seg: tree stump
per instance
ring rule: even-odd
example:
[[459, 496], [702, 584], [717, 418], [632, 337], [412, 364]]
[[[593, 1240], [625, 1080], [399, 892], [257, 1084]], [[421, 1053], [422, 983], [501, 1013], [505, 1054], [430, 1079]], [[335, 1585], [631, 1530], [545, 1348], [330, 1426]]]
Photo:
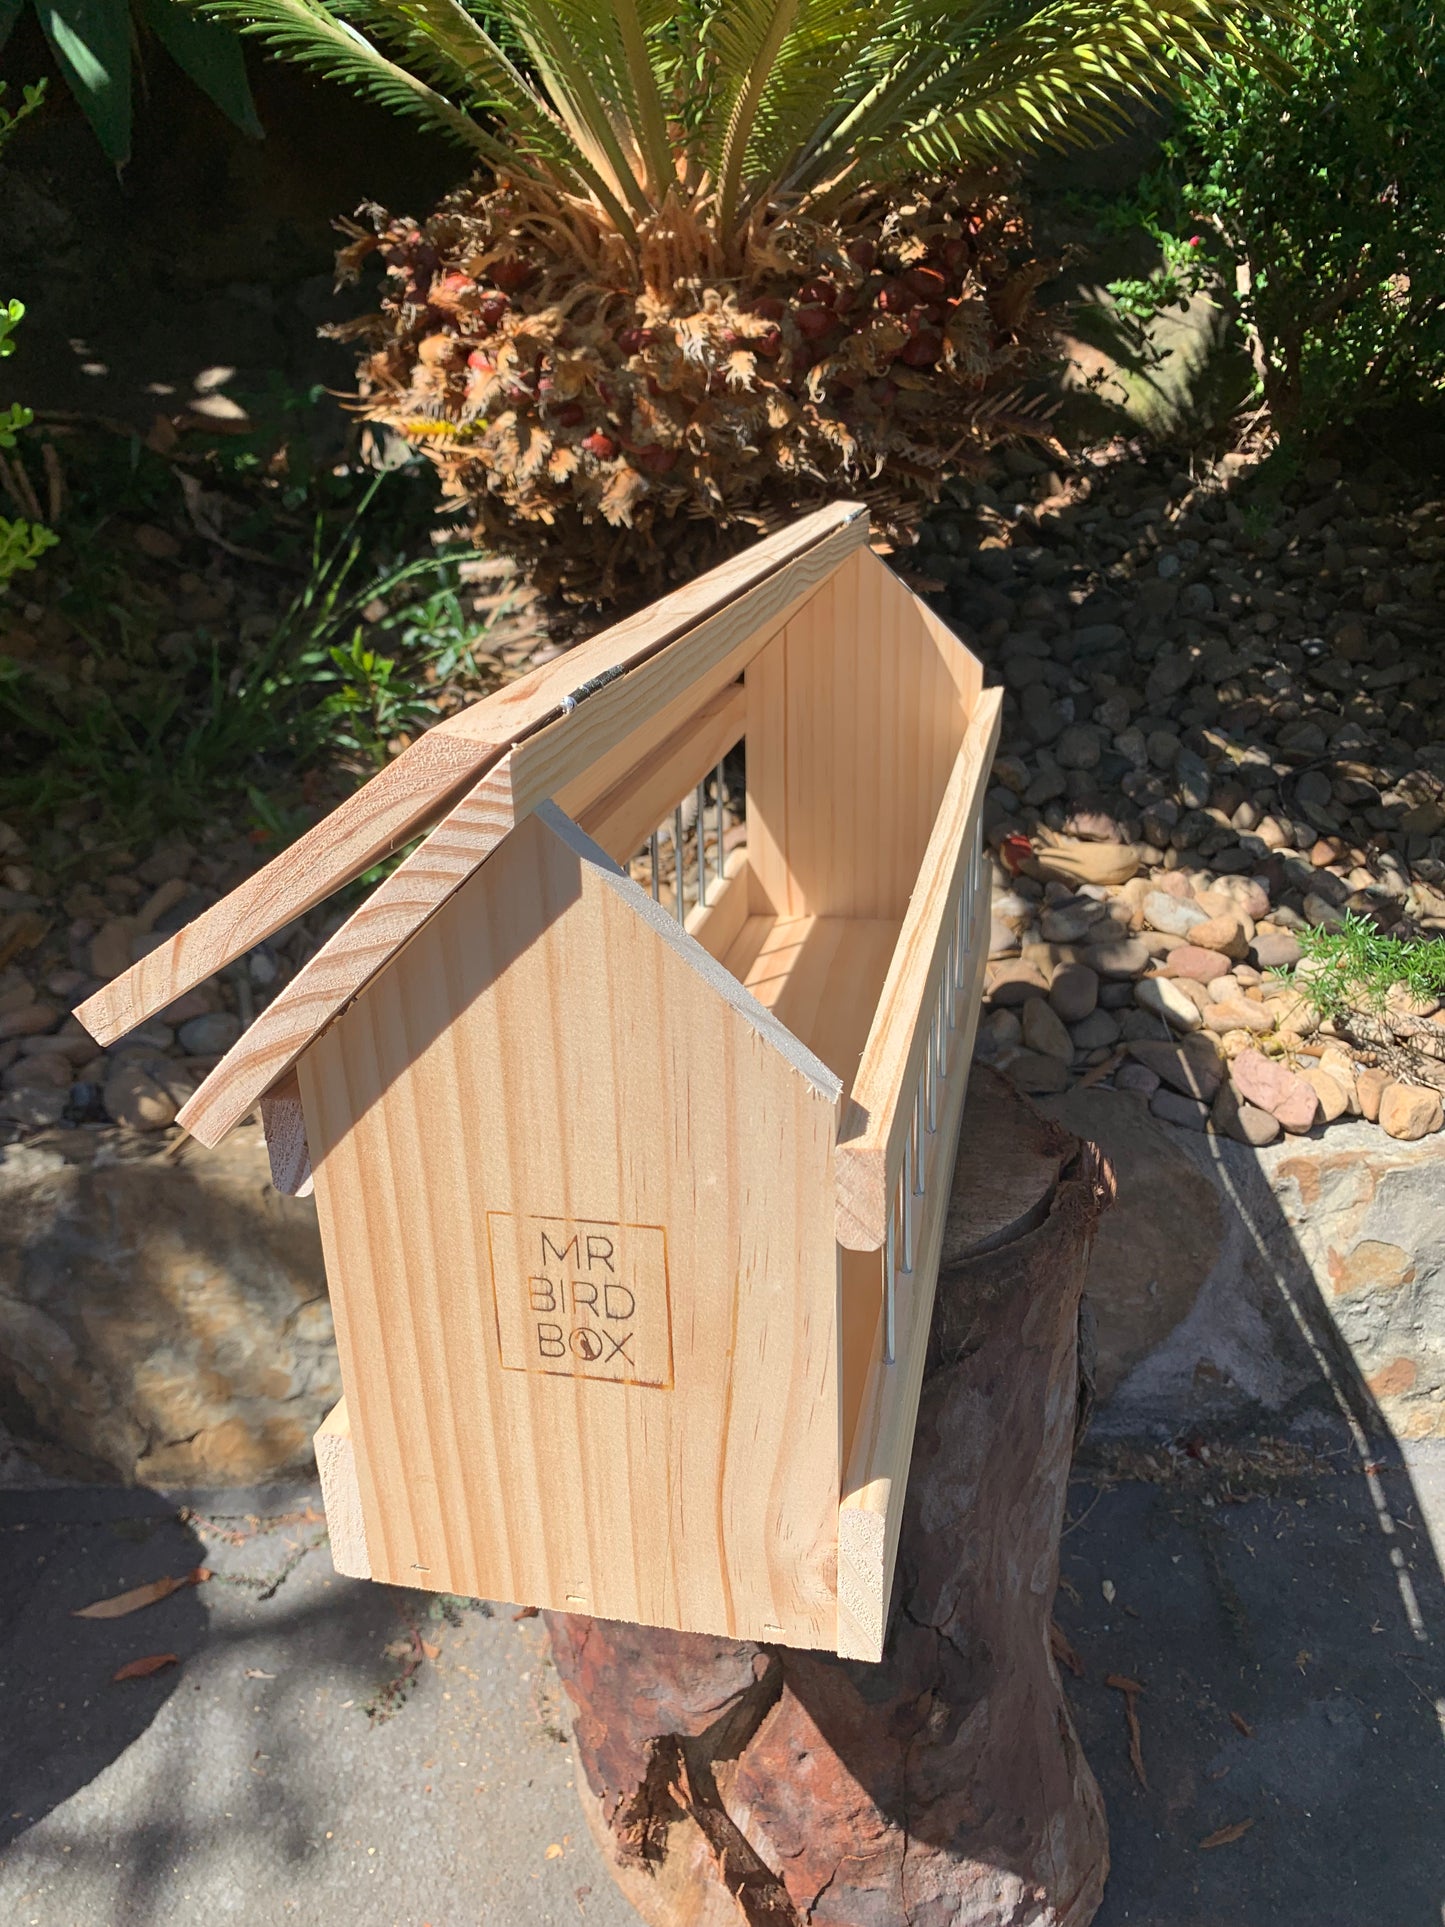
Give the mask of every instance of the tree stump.
[[1078, 1319], [1089, 1242], [1112, 1181], [1098, 1153], [1037, 1115], [1000, 1076], [975, 1068], [954, 1179], [885, 1655], [877, 1666], [801, 1651], [556, 1614], [546, 1616], [555, 1660], [573, 1703], [583, 1809], [619, 1886], [650, 1927], [1084, 1927], [1100, 1901], [1109, 1860], [1102, 1798], [1078, 1743], [1050, 1647], [1067, 1479], [1079, 1406]]

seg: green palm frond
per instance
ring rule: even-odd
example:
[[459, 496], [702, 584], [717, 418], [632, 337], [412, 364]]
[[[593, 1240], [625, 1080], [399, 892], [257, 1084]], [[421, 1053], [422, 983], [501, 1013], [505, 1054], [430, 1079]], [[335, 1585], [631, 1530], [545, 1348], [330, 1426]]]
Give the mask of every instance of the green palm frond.
[[493, 0], [256, 0], [191, 0], [240, 23], [283, 57], [302, 62], [431, 123], [496, 168], [593, 202], [606, 221], [634, 243], [641, 223], [682, 191], [727, 247], [760, 206], [835, 203], [841, 196], [917, 172], [1008, 158], [1037, 145], [1088, 141], [1119, 125], [1129, 103], [1165, 92], [1224, 53], [1262, 61], [1261, 37], [1291, 0]]

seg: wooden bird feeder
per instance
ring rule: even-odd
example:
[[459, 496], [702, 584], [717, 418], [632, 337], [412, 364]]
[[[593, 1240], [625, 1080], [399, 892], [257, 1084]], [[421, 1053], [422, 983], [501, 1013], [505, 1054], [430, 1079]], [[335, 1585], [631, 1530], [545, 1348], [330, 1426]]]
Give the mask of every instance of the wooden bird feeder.
[[208, 1146], [260, 1105], [278, 1187], [314, 1183], [346, 1393], [315, 1440], [337, 1570], [393, 1583], [875, 1659], [881, 1654], [949, 1187], [988, 944], [979, 819], [1000, 711], [973, 655], [868, 549], [866, 511], [844, 503], [810, 515], [641, 613], [436, 726], [290, 849], [79, 1008], [85, 1026], [107, 1045], [418, 834], [430, 832], [279, 993], [183, 1108], [181, 1122]]

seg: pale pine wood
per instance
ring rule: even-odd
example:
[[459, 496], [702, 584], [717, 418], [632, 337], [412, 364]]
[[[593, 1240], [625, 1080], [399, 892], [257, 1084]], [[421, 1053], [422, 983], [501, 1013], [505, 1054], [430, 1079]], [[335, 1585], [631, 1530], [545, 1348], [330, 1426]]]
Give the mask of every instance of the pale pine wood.
[[899, 934], [899, 923], [895, 920], [824, 917], [775, 918], [763, 915], [749, 917], [723, 959], [725, 967], [840, 1078], [846, 1094], [851, 1088]]
[[[831, 1647], [835, 1637], [834, 1553], [838, 1495], [837, 1270], [829, 1186], [841, 1084], [558, 812], [548, 806], [517, 827], [489, 864], [301, 1059], [301, 1077], [372, 1571], [386, 1581], [740, 1636]], [[524, 1280], [503, 1263], [496, 1300], [490, 1256], [518, 1217], [626, 1229], [649, 1252], [665, 1237], [671, 1331], [660, 1331], [654, 1278], [644, 1353], [633, 1383], [503, 1365], [501, 1348]]]
[[[921, 1210], [914, 1269], [897, 1283], [896, 1363], [885, 1365], [879, 1336], [874, 1337], [845, 1465], [838, 1521], [838, 1591], [837, 1648], [840, 1656], [877, 1662], [882, 1657], [900, 1532], [955, 1158], [978, 1019], [990, 913], [987, 889], [978, 892], [970, 934], [971, 971], [959, 1004], [960, 1024], [953, 1037]], [[867, 1298], [860, 1294], [854, 1303], [866, 1323]], [[855, 1331], [849, 1354], [855, 1361], [861, 1350]]]
[[[509, 749], [551, 723], [568, 722], [563, 705], [594, 679], [637, 667], [693, 630], [703, 647], [732, 643], [781, 614], [825, 577], [840, 555], [867, 539], [867, 512], [857, 504], [837, 503], [804, 517], [578, 648], [434, 727], [366, 786], [245, 883], [77, 1008], [76, 1015], [100, 1044], [108, 1045], [331, 894], [432, 822]], [[585, 739], [572, 729], [551, 736], [539, 760], [549, 771], [570, 759], [576, 767], [597, 756], [604, 731], [600, 720]], [[532, 796], [538, 801], [567, 779], [555, 776]], [[628, 700], [635, 714], [648, 708], [635, 689]], [[646, 681], [654, 709], [662, 706], [656, 681]], [[712, 691], [694, 686], [690, 698], [695, 704]], [[575, 717], [595, 698], [585, 697], [570, 714]], [[672, 696], [688, 681], [686, 672], [671, 687]], [[615, 730], [609, 749], [628, 732]], [[616, 696], [606, 708], [615, 721]], [[721, 612], [720, 628], [709, 621]]]
[[715, 959], [722, 959], [734, 943], [748, 915], [750, 876], [746, 845], [733, 849], [726, 858], [721, 881], [710, 883], [708, 903], [695, 905], [686, 918], [685, 929]]
[[202, 1083], [179, 1113], [180, 1122], [201, 1142], [213, 1146], [252, 1109], [267, 1090], [291, 1071], [311, 1042], [476, 871], [514, 826], [509, 803], [487, 776], [383, 882], [292, 979]]
[[354, 1446], [346, 1402], [344, 1396], [326, 1417], [313, 1438], [333, 1564], [338, 1575], [369, 1580], [373, 1578], [366, 1540]]
[[181, 1120], [203, 1143], [213, 1144], [249, 1112], [263, 1092], [295, 1063], [308, 1043], [365, 985], [489, 856], [503, 837], [557, 786], [576, 798], [603, 793], [603, 777], [616, 781], [615, 753], [625, 748], [624, 769], [635, 757], [639, 740], [652, 740], [660, 717], [680, 715], [725, 688], [772, 636], [776, 626], [866, 535], [866, 520], [852, 510], [809, 548], [636, 668], [587, 698], [531, 740], [511, 748], [282, 991], [209, 1076], [181, 1113]]
[[284, 1195], [310, 1196], [313, 1189], [312, 1177], [301, 1096], [296, 1075], [291, 1073], [261, 1098], [260, 1109], [273, 1186]]
[[876, 1249], [884, 1242], [904, 1140], [911, 1126], [911, 1109], [965, 872], [974, 841], [1001, 720], [1001, 690], [982, 693], [938, 812], [847, 1109], [837, 1161], [839, 1243], [853, 1248]]
[[[703, 705], [680, 729], [646, 756], [599, 797], [574, 813], [579, 826], [608, 854], [620, 862], [633, 856], [679, 801], [714, 769], [743, 736], [746, 720], [746, 697], [742, 684], [733, 682]], [[573, 815], [564, 795], [557, 800], [566, 814]]]
[[965, 691], [972, 687], [966, 651], [924, 607], [868, 549], [857, 549], [850, 555], [748, 668], [748, 820], [756, 883], [753, 908], [786, 916], [901, 917], [966, 727]]

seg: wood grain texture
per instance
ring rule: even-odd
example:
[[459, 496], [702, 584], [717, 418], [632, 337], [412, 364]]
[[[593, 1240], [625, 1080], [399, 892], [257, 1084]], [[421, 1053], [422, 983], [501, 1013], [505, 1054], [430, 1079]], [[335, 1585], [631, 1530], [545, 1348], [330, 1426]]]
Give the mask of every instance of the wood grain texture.
[[[300, 1072], [372, 1569], [389, 1582], [803, 1644], [832, 1645], [838, 1476], [837, 1269], [829, 1192], [840, 1082], [550, 805], [522, 824], [383, 976], [304, 1055]], [[590, 1237], [612, 1242], [633, 1344], [626, 1363], [593, 1359], [591, 1332], [608, 1341], [625, 1327], [596, 1310]]]
[[334, 1570], [342, 1576], [368, 1580], [374, 1577], [368, 1555], [354, 1445], [346, 1401], [344, 1396], [327, 1416], [313, 1438]]
[[494, 769], [383, 882], [292, 979], [202, 1083], [180, 1112], [179, 1120], [201, 1142], [213, 1146], [252, 1109], [267, 1090], [294, 1068], [309, 1044], [478, 869], [513, 827], [508, 794], [498, 794]]
[[941, 1247], [977, 1025], [990, 915], [987, 889], [979, 891], [970, 936], [971, 974], [959, 1003], [960, 1023], [953, 1036], [929, 1164], [929, 1181], [921, 1202], [917, 1249], [912, 1276], [898, 1278], [895, 1364], [884, 1364], [881, 1341], [874, 1341], [844, 1471], [838, 1522], [838, 1654], [876, 1662], [882, 1655], [931, 1323]]
[[[867, 537], [867, 513], [859, 505], [839, 502], [805, 517], [569, 653], [432, 728], [385, 770], [245, 883], [80, 1006], [75, 1013], [98, 1042], [107, 1046], [344, 885], [431, 823], [508, 750], [561, 716], [565, 699], [596, 678], [641, 664], [719, 612], [739, 611], [737, 622], [765, 621], [816, 586], [840, 556]], [[574, 731], [551, 740], [546, 756], [566, 755], [583, 740]], [[805, 566], [780, 582], [795, 561]]]
[[261, 1098], [260, 1109], [273, 1187], [284, 1195], [310, 1196], [313, 1190], [312, 1175], [299, 1084], [293, 1072]]
[[[742, 684], [734, 682], [713, 696], [667, 739], [648, 751], [638, 763], [601, 795], [575, 812], [579, 827], [619, 863], [633, 856], [679, 801], [710, 773], [742, 737], [746, 722], [746, 697]], [[564, 813], [573, 814], [559, 798]]]
[[1028, 1171], [1040, 1211], [1026, 1234], [978, 1253], [967, 1250], [967, 1201], [956, 1184], [948, 1230], [959, 1260], [941, 1276], [899, 1556], [898, 1603], [881, 1663], [864, 1667], [833, 1657], [553, 1615], [546, 1622], [558, 1671], [574, 1707], [579, 1797], [617, 1885], [649, 1927], [1041, 1927], [1088, 1927], [1109, 1871], [1105, 1816], [1049, 1648], [1078, 1389], [1076, 1333], [1088, 1252], [1104, 1189], [1091, 1148], [1070, 1141], [1029, 1170], [1041, 1120], [1015, 1128], [1021, 1103], [1004, 1078], [981, 1068], [970, 1094], [964, 1129], [986, 1147], [973, 1175], [1012, 1189]]
[[1001, 690], [982, 693], [939, 807], [845, 1116], [838, 1157], [838, 1239], [851, 1248], [877, 1249], [884, 1242], [904, 1140], [910, 1128], [913, 1097], [927, 1045], [930, 1024], [969, 859], [972, 852], [1001, 719]]
[[868, 549], [857, 549], [847, 558], [748, 669], [748, 823], [756, 882], [753, 908], [780, 914], [901, 919], [969, 718], [962, 689], [972, 687], [968, 652], [929, 612]]
[[480, 866], [506, 834], [557, 787], [579, 809], [604, 794], [638, 755], [640, 744], [656, 743], [663, 718], [675, 726], [724, 691], [775, 632], [776, 621], [804, 602], [866, 535], [866, 517], [839, 509], [819, 539], [668, 646], [658, 645], [646, 661], [496, 760], [467, 795], [286, 986], [210, 1075], [181, 1113], [181, 1121], [204, 1143], [215, 1144], [297, 1060], [303, 1049]]
[[723, 960], [728, 969], [841, 1079], [845, 1094], [853, 1083], [900, 930], [894, 920], [833, 917], [775, 918], [765, 915], [749, 917]]

